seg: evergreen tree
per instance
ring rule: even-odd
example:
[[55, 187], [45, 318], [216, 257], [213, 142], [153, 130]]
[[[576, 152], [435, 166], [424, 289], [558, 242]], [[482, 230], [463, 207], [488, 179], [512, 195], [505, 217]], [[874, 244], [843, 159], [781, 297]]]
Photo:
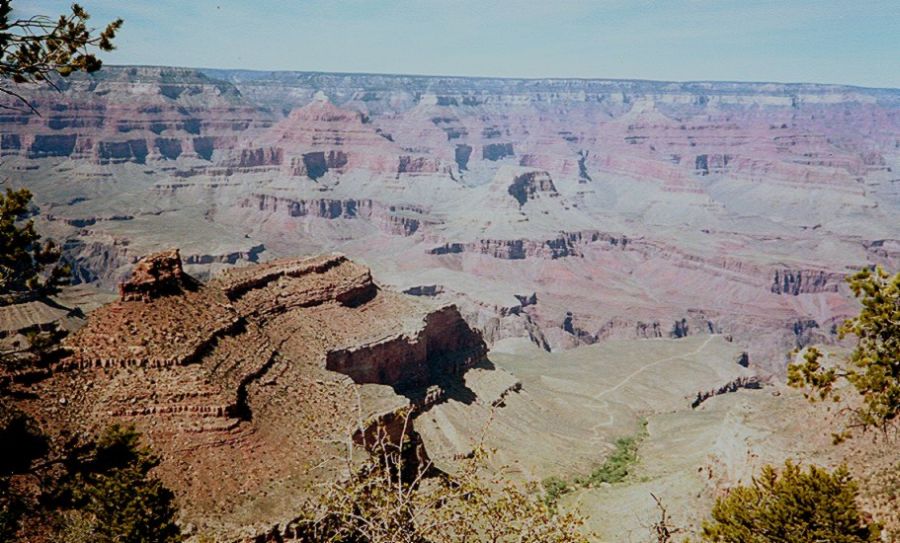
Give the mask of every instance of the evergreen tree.
[[[26, 189], [14, 190], [8, 189], [5, 194], [0, 194], [0, 305], [18, 301], [28, 294], [47, 293], [66, 280], [70, 272], [67, 266], [58, 264], [60, 253], [59, 247], [52, 241], [41, 243], [41, 237], [35, 230], [33, 220], [26, 219], [30, 213], [31, 192]], [[49, 267], [49, 273], [43, 273]]]
[[114, 49], [113, 40], [122, 23], [121, 19], [111, 22], [99, 33], [87, 26], [90, 15], [78, 4], [72, 4], [70, 13], [54, 18], [42, 15], [14, 18], [12, 0], [0, 0], [0, 92], [15, 97], [35, 112], [30, 103], [3, 81], [10, 81], [15, 84], [28, 83], [47, 83], [54, 87], [52, 79], [55, 75], [65, 77], [77, 71], [94, 72], [100, 69], [102, 62], [91, 50], [96, 49], [107, 52]]
[[[112, 22], [99, 32], [87, 26], [90, 15], [78, 4], [72, 4], [70, 13], [61, 15], [55, 19], [44, 15], [14, 17], [12, 0], [0, 0], [0, 93], [12, 96], [37, 114], [37, 110], [13, 88], [20, 84], [46, 84], [55, 88], [54, 77], [66, 77], [77, 71], [94, 72], [100, 69], [102, 62], [92, 51], [111, 51], [116, 33], [122, 25], [121, 19]], [[59, 261], [59, 249], [53, 242], [41, 243], [32, 221], [20, 224], [29, 214], [30, 192], [24, 189], [16, 191], [7, 189], [6, 194], [0, 196], [0, 304], [16, 301], [26, 294], [51, 288], [70, 273], [64, 266], [53, 266], [47, 278], [41, 275], [45, 267]], [[0, 103], [0, 108], [12, 108]]]
[[731, 490], [726, 497], [718, 499], [712, 511], [712, 520], [703, 524], [703, 541], [718, 543], [862, 543], [879, 541], [880, 529], [877, 524], [867, 523], [856, 504], [858, 487], [851, 479], [845, 466], [832, 473], [812, 465], [805, 472], [800, 466], [788, 461], [780, 474], [772, 465], [764, 467], [760, 476], [748, 486], [741, 486]]
[[174, 495], [158, 480], [149, 473], [158, 463], [158, 458], [147, 448], [140, 445], [139, 435], [133, 428], [114, 425], [107, 429], [84, 459], [79, 459], [75, 475], [64, 485], [62, 495], [69, 506], [81, 512], [89, 520], [95, 543], [176, 543], [182, 540], [180, 531], [174, 520], [177, 511], [174, 504]]
[[[873, 271], [865, 269], [849, 278], [850, 287], [863, 306], [859, 315], [844, 322], [840, 329], [841, 337], [851, 333], [857, 337], [857, 344], [847, 364], [842, 367], [825, 367], [822, 362], [822, 352], [814, 348], [809, 348], [802, 362], [790, 365], [788, 369], [788, 381], [791, 386], [810, 388], [810, 398], [826, 399], [830, 397], [836, 400], [835, 387], [839, 380], [846, 379], [861, 397], [863, 406], [853, 410], [855, 418], [851, 423], [851, 427], [888, 429], [900, 414], [900, 273], [892, 277], [879, 266]], [[844, 433], [835, 436], [838, 440], [848, 435]]]

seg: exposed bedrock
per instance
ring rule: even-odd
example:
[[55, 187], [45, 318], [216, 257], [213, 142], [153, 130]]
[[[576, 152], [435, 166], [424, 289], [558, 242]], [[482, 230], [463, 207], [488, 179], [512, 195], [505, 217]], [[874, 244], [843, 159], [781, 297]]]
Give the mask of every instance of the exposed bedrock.
[[444, 292], [443, 286], [431, 284], [432, 285], [417, 285], [403, 290], [404, 294], [408, 294], [414, 296], [425, 296], [430, 297], [439, 295]]
[[[896, 215], [900, 200], [897, 181], [900, 93], [894, 90], [812, 85], [561, 80], [513, 80], [306, 73], [278, 74], [150, 68], [109, 67], [96, 75], [75, 74], [57, 91], [26, 90], [42, 117], [0, 109], [0, 154], [11, 182], [32, 188], [51, 237], [64, 241], [78, 278], [111, 287], [124, 278], [137, 256], [187, 238], [181, 250], [187, 272], [198, 276], [253, 257], [249, 248], [263, 243], [280, 255], [291, 247], [345, 250], [383, 271], [386, 281], [404, 286], [442, 284], [448, 303], [473, 281], [508, 278], [510, 293], [539, 291], [543, 302], [514, 315], [490, 292], [480, 291], [458, 307], [468, 319], [471, 312], [487, 340], [517, 333], [539, 342], [539, 331], [554, 349], [610, 337], [691, 335], [703, 330], [702, 323], [679, 323], [689, 307], [720, 313], [710, 320], [753, 353], [754, 365], [784, 358], [781, 350], [830, 332], [831, 324], [855, 310], [841, 275], [876, 263], [895, 270], [900, 262]], [[795, 335], [792, 323], [814, 319], [820, 326]], [[562, 330], [565, 311], [573, 311], [572, 334]], [[143, 214], [164, 209], [166, 217], [152, 222]], [[163, 223], [173, 235], [158, 239]]]
[[284, 150], [279, 147], [261, 147], [263, 148], [242, 149], [236, 165], [242, 167], [279, 166], [284, 162]]
[[143, 258], [134, 268], [131, 279], [118, 285], [120, 296], [123, 301], [138, 300], [148, 300], [167, 295], [179, 294], [186, 290], [195, 290], [198, 286], [197, 282], [183, 271], [181, 259], [178, 249], [173, 249]]
[[470, 145], [462, 144], [457, 144], [454, 150], [455, 160], [460, 171], [464, 171], [468, 169], [468, 165], [473, 149]]
[[[113, 288], [126, 278], [128, 273], [125, 268], [135, 262], [128, 243], [121, 240], [87, 241], [79, 240], [73, 240], [64, 244], [63, 251], [65, 259], [71, 266], [75, 283], [94, 283]], [[90, 219], [86, 222], [96, 222]]]
[[710, 155], [706, 154], [696, 155], [694, 163], [696, 172], [702, 176], [713, 174], [721, 174], [726, 172], [726, 169], [733, 157], [727, 154], [716, 154]]
[[482, 159], [490, 161], [495, 161], [515, 155], [512, 143], [492, 143], [483, 146], [482, 153]]
[[28, 150], [28, 158], [54, 157], [67, 157], [71, 155], [75, 149], [77, 139], [77, 135], [35, 135], [31, 144]]
[[520, 206], [541, 194], [545, 194], [552, 197], [558, 197], [559, 195], [548, 172], [542, 171], [537, 171], [533, 172], [529, 172], [516, 176], [508, 188], [508, 193], [518, 202]]
[[426, 174], [449, 173], [450, 169], [443, 164], [441, 160], [429, 157], [402, 155], [398, 159], [397, 174], [398, 178], [402, 174]]
[[470, 328], [453, 305], [427, 315], [423, 327], [414, 334], [402, 334], [373, 343], [327, 352], [325, 368], [349, 375], [357, 383], [387, 384], [400, 391], [421, 388], [450, 376], [460, 375], [485, 358], [487, 349], [481, 335]]
[[741, 389], [759, 389], [763, 388], [764, 384], [763, 380], [757, 376], [741, 376], [717, 388], [702, 392], [698, 392], [695, 399], [691, 403], [691, 408], [697, 408], [704, 402], [712, 397], [724, 394], [735, 392]]
[[132, 162], [140, 164], [145, 164], [148, 154], [148, 149], [147, 142], [141, 139], [118, 142], [110, 142], [106, 141], [97, 143], [97, 159], [99, 164], [108, 164], [126, 162]]
[[771, 289], [772, 293], [794, 295], [827, 292], [838, 292], [839, 286], [843, 281], [844, 275], [820, 270], [784, 269], [775, 271]]
[[[134, 422], [163, 457], [158, 473], [175, 492], [186, 518], [198, 524], [227, 530], [241, 510], [269, 492], [285, 492], [272, 479], [330, 476], [328, 472], [311, 475], [309, 471], [341, 451], [329, 445], [381, 431], [399, 442], [399, 433], [416, 434], [405, 413], [415, 416], [450, 397], [471, 403], [477, 399], [461, 376], [476, 365], [480, 371], [495, 371], [486, 358], [487, 348], [480, 333], [470, 328], [455, 306], [441, 306], [377, 288], [368, 269], [338, 255], [283, 260], [233, 269], [204, 284], [186, 275], [176, 249], [141, 258], [117, 300], [92, 312], [83, 327], [65, 340], [68, 356], [39, 376], [26, 408], [49, 415], [58, 425], [78, 431], [117, 421]], [[256, 520], [274, 525], [298, 513], [304, 494], [294, 490], [280, 495], [279, 507]], [[236, 497], [229, 503], [207, 499], [210, 491]], [[422, 462], [428, 454], [418, 446], [414, 455]], [[496, 397], [478, 397], [482, 402], [494, 402]], [[253, 455], [235, 455], [235, 448]]]
[[416, 233], [423, 225], [435, 222], [427, 216], [424, 208], [414, 205], [387, 205], [371, 199], [332, 199], [328, 198], [310, 199], [294, 199], [265, 194], [253, 194], [239, 201], [238, 207], [256, 209], [262, 213], [281, 214], [294, 218], [347, 219], [362, 219], [371, 221], [377, 228], [394, 235], [410, 236]]
[[687, 311], [685, 316], [674, 318], [645, 320], [621, 317], [610, 318], [601, 324], [594, 318], [589, 315], [577, 315], [571, 311], [566, 312], [561, 323], [557, 325], [568, 336], [561, 346], [588, 345], [610, 339], [677, 339], [695, 335], [723, 334], [723, 330], [721, 325], [714, 321], [712, 316], [701, 310], [693, 309]]
[[[354, 264], [342, 255], [329, 255], [300, 261], [295, 260], [275, 261], [247, 269], [243, 268], [229, 270], [213, 281], [243, 313], [258, 319], [266, 319], [293, 309], [313, 307], [331, 301], [347, 306], [361, 305], [376, 295], [377, 289], [367, 268]], [[270, 285], [279, 286], [282, 279], [301, 279], [290, 284], [291, 288], [280, 288], [281, 293], [274, 299], [265, 287]]]
[[349, 159], [348, 155], [343, 151], [316, 151], [314, 152], [305, 153], [300, 157], [294, 157], [291, 159], [290, 170], [292, 175], [297, 176], [306, 176], [314, 180], [317, 180], [325, 175], [328, 171], [337, 169], [339, 170], [347, 166]]
[[153, 141], [156, 149], [162, 158], [169, 160], [175, 160], [182, 154], [183, 149], [181, 140], [173, 138], [155, 138]]
[[553, 259], [571, 256], [581, 256], [582, 247], [587, 244], [596, 243], [611, 248], [625, 248], [628, 244], [628, 239], [623, 236], [595, 231], [577, 231], [573, 232], [562, 232], [556, 237], [544, 240], [522, 239], [510, 239], [506, 240], [492, 239], [484, 239], [472, 242], [449, 242], [429, 250], [430, 254], [437, 255], [454, 254], [472, 252], [488, 255], [496, 258], [514, 260], [536, 257]]

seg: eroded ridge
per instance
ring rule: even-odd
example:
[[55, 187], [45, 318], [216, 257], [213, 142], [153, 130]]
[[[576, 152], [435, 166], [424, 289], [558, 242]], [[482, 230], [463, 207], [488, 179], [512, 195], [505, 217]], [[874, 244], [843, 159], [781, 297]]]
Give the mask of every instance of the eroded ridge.
[[[149, 256], [136, 264], [132, 278], [120, 287], [120, 299], [90, 313], [86, 325], [65, 341], [70, 353], [34, 385], [23, 405], [49, 425], [68, 432], [94, 431], [113, 422], [134, 423], [163, 457], [159, 472], [178, 497], [186, 519], [199, 527], [208, 526], [228, 540], [263, 531], [295, 517], [312, 481], [337, 473], [327, 462], [345, 451], [347, 440], [370, 434], [375, 426], [388, 426], [393, 433], [406, 431], [403, 412], [421, 413], [462, 386], [462, 374], [486, 359], [486, 346], [480, 334], [469, 327], [455, 306], [440, 306], [409, 296], [378, 289], [369, 270], [339, 255], [280, 261], [233, 270], [203, 285], [183, 272], [178, 250]], [[247, 528], [248, 511], [255, 527]]]
[[281, 260], [268, 264], [226, 272], [221, 278], [213, 282], [214, 286], [220, 288], [242, 314], [259, 318], [265, 318], [297, 308], [316, 306], [331, 301], [350, 306], [364, 302], [376, 294], [377, 288], [368, 269], [352, 262], [342, 255], [326, 255], [301, 261], [291, 260]]

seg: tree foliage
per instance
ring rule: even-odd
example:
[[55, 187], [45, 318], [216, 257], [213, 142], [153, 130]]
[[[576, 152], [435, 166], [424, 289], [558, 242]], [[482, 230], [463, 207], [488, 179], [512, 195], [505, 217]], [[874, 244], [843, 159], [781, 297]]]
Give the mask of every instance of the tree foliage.
[[41, 236], [36, 232], [33, 220], [29, 219], [31, 194], [27, 189], [14, 190], [8, 189], [5, 194], [0, 194], [0, 305], [17, 301], [28, 294], [45, 293], [52, 290], [67, 279], [70, 271], [67, 266], [58, 264], [60, 256], [60, 249], [53, 241], [41, 242]]
[[20, 411], [13, 408], [4, 401], [0, 400], [0, 541], [12, 541], [19, 528], [22, 518], [33, 504], [31, 498], [12, 483], [15, 476], [28, 473], [33, 462], [47, 453], [48, 445], [46, 438], [41, 432], [33, 420]]
[[[110, 51], [114, 49], [113, 41], [123, 22], [120, 18], [112, 22], [99, 32], [88, 26], [89, 14], [78, 4], [71, 5], [71, 13], [63, 14], [55, 18], [39, 15], [23, 18], [14, 18], [12, 0], [0, 0], [0, 79], [11, 81], [16, 84], [27, 83], [48, 83], [53, 86], [51, 75], [56, 74], [65, 77], [77, 71], [93, 72], [99, 70], [103, 64], [93, 51]], [[15, 97], [35, 111], [23, 97], [7, 85], [0, 84], [0, 92]]]
[[176, 513], [172, 493], [150, 473], [159, 461], [139, 440], [139, 436], [132, 427], [111, 426], [97, 439], [81, 443], [69, 442], [61, 450], [55, 450], [32, 418], [5, 402], [0, 402], [0, 541], [14, 541], [25, 533], [48, 530], [58, 536], [49, 538], [70, 543], [175, 543], [181, 541], [180, 531], [174, 521]]
[[61, 485], [60, 503], [80, 512], [80, 526], [82, 531], [89, 531], [95, 543], [176, 543], [181, 541], [180, 530], [174, 521], [176, 513], [173, 494], [158, 480], [149, 473], [158, 463], [158, 458], [139, 442], [139, 434], [131, 427], [111, 425], [84, 455], [80, 455], [70, 469], [71, 476]]
[[857, 345], [846, 365], [826, 367], [823, 363], [823, 354], [816, 348], [809, 348], [802, 361], [788, 367], [788, 383], [795, 387], [807, 387], [810, 391], [808, 397], [824, 400], [828, 398], [839, 399], [834, 388], [840, 380], [846, 379], [861, 397], [862, 406], [853, 410], [852, 427], [888, 429], [900, 414], [900, 273], [892, 277], [879, 266], [873, 271], [864, 269], [848, 279], [851, 289], [862, 305], [859, 315], [844, 322], [839, 331], [841, 338], [850, 333], [857, 337]]
[[761, 474], [750, 485], [734, 488], [725, 497], [718, 499], [712, 510], [712, 520], [704, 523], [702, 536], [704, 541], [718, 543], [861, 543], [879, 541], [880, 529], [877, 524], [868, 523], [856, 504], [858, 488], [845, 467], [840, 467], [832, 473], [812, 465], [806, 470], [788, 460], [780, 473], [772, 466], [764, 467]]

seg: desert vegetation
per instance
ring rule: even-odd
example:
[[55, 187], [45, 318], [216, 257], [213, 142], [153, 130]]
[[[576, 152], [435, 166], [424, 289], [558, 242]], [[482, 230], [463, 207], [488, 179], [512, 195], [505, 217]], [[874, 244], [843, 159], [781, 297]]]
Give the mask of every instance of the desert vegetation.
[[0, 421], [0, 519], [0, 541], [26, 540], [31, 536], [69, 543], [174, 543], [181, 540], [179, 527], [175, 524], [174, 494], [150, 473], [158, 463], [158, 459], [140, 440], [133, 428], [112, 425], [94, 439], [69, 441], [60, 446], [53, 444], [50, 436], [45, 435], [31, 418], [3, 403]]
[[777, 542], [812, 543], [827, 541], [838, 543], [857, 543], [880, 541], [880, 527], [875, 523], [868, 521], [856, 502], [858, 498], [858, 486], [850, 477], [846, 467], [841, 467], [833, 472], [814, 466], [805, 469], [788, 461], [781, 470], [766, 465], [750, 485], [736, 487], [717, 501], [711, 512], [712, 519], [703, 524], [703, 541], [718, 543], [773, 543]]
[[896, 428], [896, 422], [900, 412], [900, 273], [892, 276], [879, 266], [873, 270], [864, 269], [848, 279], [851, 289], [862, 305], [859, 315], [844, 322], [840, 328], [840, 336], [852, 335], [856, 337], [856, 346], [847, 362], [826, 365], [821, 350], [814, 348], [807, 349], [803, 361], [789, 366], [789, 384], [796, 387], [807, 387], [811, 399], [840, 401], [841, 397], [836, 388], [841, 381], [849, 382], [861, 401], [861, 406], [847, 408], [851, 416], [847, 430], [835, 435], [836, 442], [846, 438], [853, 429], [877, 429], [884, 433]]
[[583, 519], [575, 513], [559, 511], [539, 498], [534, 485], [523, 485], [508, 478], [503, 469], [489, 468], [486, 461], [491, 452], [479, 447], [451, 474], [437, 472], [429, 461], [419, 464], [411, 453], [412, 444], [405, 432], [399, 444], [392, 441], [385, 432], [377, 432], [367, 447], [370, 453], [360, 465], [353, 466], [352, 457], [347, 458], [348, 476], [326, 486], [325, 491], [308, 503], [305, 518], [300, 519], [292, 529], [296, 537], [309, 543], [347, 541], [366, 543], [455, 543], [478, 542], [509, 543], [524, 541], [555, 543], [586, 543], [590, 540], [582, 531]]
[[638, 449], [641, 442], [647, 435], [647, 420], [641, 420], [641, 431], [633, 435], [620, 437], [615, 440], [613, 450], [602, 463], [591, 471], [588, 475], [574, 477], [570, 482], [558, 476], [553, 476], [543, 479], [542, 484], [545, 503], [554, 507], [562, 496], [571, 492], [579, 487], [589, 487], [623, 482], [633, 471], [634, 466], [639, 462]]
[[60, 250], [56, 243], [52, 241], [41, 242], [41, 237], [36, 231], [32, 220], [26, 220], [32, 211], [30, 205], [32, 194], [26, 189], [15, 190], [7, 189], [5, 194], [0, 194], [0, 294], [0, 304], [6, 304], [18, 301], [30, 294], [45, 294], [51, 292], [68, 278], [70, 271], [64, 264], [59, 264]]

